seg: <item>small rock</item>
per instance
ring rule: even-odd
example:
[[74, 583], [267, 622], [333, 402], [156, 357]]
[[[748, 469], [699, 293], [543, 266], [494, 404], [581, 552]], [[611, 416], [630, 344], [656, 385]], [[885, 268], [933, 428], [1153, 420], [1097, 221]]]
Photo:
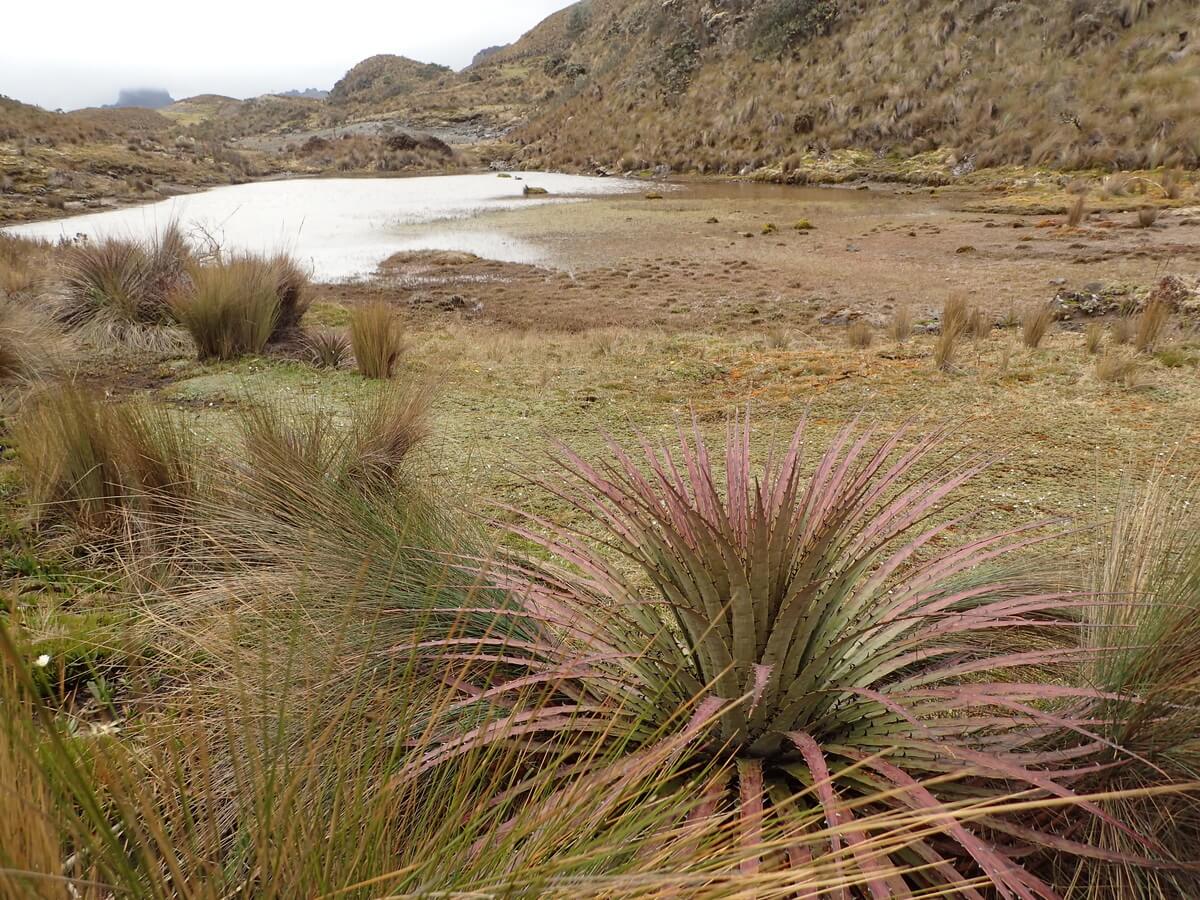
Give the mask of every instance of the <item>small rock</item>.
[[955, 251], [956, 254], [971, 254], [976, 252], [976, 248], [971, 245], [964, 245], [958, 247]]

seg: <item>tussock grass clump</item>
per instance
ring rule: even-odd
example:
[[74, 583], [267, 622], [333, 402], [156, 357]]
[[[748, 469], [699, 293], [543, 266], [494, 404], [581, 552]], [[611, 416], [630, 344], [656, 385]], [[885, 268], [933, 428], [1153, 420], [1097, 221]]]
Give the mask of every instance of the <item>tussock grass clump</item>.
[[148, 244], [115, 238], [75, 243], [65, 253], [62, 267], [63, 295], [58, 306], [57, 318], [68, 328], [83, 330], [89, 338], [104, 344], [124, 344], [138, 349], [166, 350], [178, 347], [178, 336], [169, 328], [176, 320], [170, 299], [187, 281], [191, 255], [186, 239], [176, 225], [172, 224]]
[[970, 334], [975, 340], [985, 340], [990, 337], [993, 325], [991, 318], [979, 307], [973, 307], [968, 317], [966, 329], [966, 333]]
[[1137, 223], [1139, 228], [1150, 228], [1157, 222], [1159, 215], [1159, 208], [1148, 206], [1138, 210], [1137, 215]]
[[392, 308], [387, 303], [371, 303], [354, 308], [350, 313], [350, 337], [357, 368], [362, 375], [369, 378], [387, 379], [392, 377], [403, 348], [403, 337], [402, 324]]
[[894, 312], [888, 328], [890, 336], [899, 343], [906, 343], [912, 335], [913, 327], [913, 321], [910, 307], [905, 304], [896, 308]]
[[854, 349], [867, 349], [873, 344], [874, 332], [869, 323], [863, 320], [856, 320], [849, 325], [846, 332], [848, 345]]
[[1178, 171], [1172, 169], [1164, 172], [1161, 181], [1161, 187], [1166, 198], [1172, 200], [1177, 200], [1182, 196], [1183, 190], [1183, 183]]
[[68, 522], [90, 530], [110, 531], [140, 518], [148, 525], [196, 494], [195, 449], [189, 435], [161, 409], [138, 403], [108, 404], [88, 390], [70, 383], [46, 389], [28, 403], [15, 424], [13, 438], [34, 517], [40, 523]]
[[1088, 325], [1084, 333], [1085, 349], [1089, 355], [1095, 355], [1099, 353], [1103, 345], [1104, 329], [1103, 325], [1097, 322], [1093, 322]]
[[341, 368], [351, 356], [350, 339], [343, 329], [329, 327], [319, 327], [305, 332], [304, 345], [313, 364], [322, 368]]
[[275, 331], [272, 336], [273, 341], [285, 333], [297, 328], [312, 302], [310, 280], [309, 275], [296, 259], [290, 255], [281, 253], [263, 260], [263, 264], [270, 268], [274, 276], [275, 288], [279, 301], [279, 313]]
[[29, 379], [41, 377], [61, 367], [68, 361], [70, 354], [69, 345], [65, 335], [53, 320], [39, 311], [13, 298], [0, 295], [0, 379]]
[[934, 364], [939, 371], [949, 372], [954, 370], [959, 339], [965, 334], [969, 324], [967, 304], [962, 298], [952, 298], [945, 303], [942, 311], [940, 332], [934, 348]]
[[1101, 185], [1101, 192], [1104, 197], [1109, 198], [1115, 198], [1122, 197], [1128, 194], [1132, 188], [1133, 182], [1131, 177], [1123, 173], [1113, 173], [1105, 178]]
[[[1200, 523], [1189, 497], [1195, 497], [1196, 481], [1186, 476], [1170, 476], [1160, 469], [1144, 484], [1123, 491], [1110, 527], [1098, 535], [1084, 574], [1084, 588], [1107, 601], [1088, 606], [1082, 644], [1090, 653], [1083, 679], [1105, 693], [1094, 708], [1099, 737], [1124, 750], [1111, 772], [1094, 774], [1092, 789], [1099, 791], [1138, 789], [1194, 778], [1200, 770], [1200, 677], [1196, 659], [1200, 638]], [[1200, 812], [1191, 798], [1168, 795], [1159, 797], [1126, 797], [1104, 805], [1111, 820], [1091, 822], [1085, 838], [1092, 846], [1118, 855], [1130, 849], [1129, 836], [1122, 834], [1118, 823], [1131, 823], [1156, 839], [1168, 861], [1188, 865], [1200, 843]], [[1194, 868], [1154, 869], [1119, 860], [1080, 860], [1068, 879], [1085, 898], [1200, 896], [1200, 875]]]
[[1133, 343], [1136, 350], [1141, 353], [1151, 353], [1159, 341], [1170, 319], [1171, 312], [1169, 306], [1157, 298], [1149, 302], [1137, 317]]
[[348, 468], [352, 476], [394, 482], [403, 465], [413, 450], [428, 439], [431, 433], [430, 414], [438, 392], [432, 380], [389, 382], [375, 399], [361, 406], [356, 412], [351, 431], [353, 458]]
[[1119, 316], [1112, 324], [1112, 334], [1114, 342], [1118, 345], [1128, 345], [1133, 341], [1136, 330], [1136, 320], [1128, 316]]
[[280, 317], [280, 299], [276, 269], [256, 258], [240, 258], [192, 268], [189, 288], [176, 294], [172, 300], [172, 306], [179, 321], [191, 336], [202, 360], [230, 360], [244, 355], [261, 353], [277, 329]]
[[1096, 361], [1095, 370], [1097, 378], [1102, 382], [1108, 384], [1121, 384], [1127, 387], [1132, 387], [1135, 383], [1140, 368], [1140, 364], [1135, 356], [1128, 352], [1113, 352], [1102, 353]]
[[1069, 227], [1074, 228], [1079, 226], [1085, 218], [1087, 212], [1085, 202], [1085, 197], [1081, 195], [1075, 201], [1072, 205], [1068, 213], [1067, 223]]
[[45, 242], [22, 238], [6, 234], [0, 234], [0, 297], [22, 295], [30, 293], [35, 289], [40, 279], [40, 272], [49, 250], [49, 245]]
[[1054, 320], [1055, 312], [1052, 306], [1048, 304], [1034, 306], [1026, 310], [1022, 317], [1022, 339], [1024, 346], [1030, 349], [1036, 349], [1040, 347]]

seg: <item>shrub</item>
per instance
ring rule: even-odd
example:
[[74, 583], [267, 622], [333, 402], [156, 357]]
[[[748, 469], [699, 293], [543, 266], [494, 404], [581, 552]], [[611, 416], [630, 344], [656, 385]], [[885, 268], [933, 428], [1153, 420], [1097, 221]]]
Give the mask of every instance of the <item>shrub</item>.
[[176, 225], [172, 224], [148, 244], [114, 238], [77, 243], [68, 249], [63, 258], [63, 293], [56, 317], [69, 329], [83, 329], [89, 338], [107, 344], [124, 344], [143, 349], [166, 350], [178, 347], [178, 337], [169, 327], [175, 320], [170, 298], [186, 281], [190, 255], [186, 240]]
[[341, 368], [349, 358], [351, 350], [349, 338], [343, 330], [329, 327], [321, 327], [305, 332], [304, 343], [313, 365], [325, 368]]
[[242, 258], [192, 268], [190, 288], [176, 294], [172, 300], [172, 306], [178, 319], [191, 336], [201, 359], [230, 360], [244, 355], [261, 353], [278, 327], [280, 312], [280, 301], [275, 269], [254, 258]]
[[13, 437], [34, 517], [41, 523], [70, 522], [90, 530], [107, 531], [141, 521], [151, 532], [162, 515], [178, 512], [178, 504], [195, 495], [194, 449], [186, 432], [170, 420], [165, 411], [142, 404], [111, 404], [103, 401], [87, 390], [69, 383], [47, 389], [32, 400], [16, 422]]
[[[593, 465], [565, 448], [559, 458], [566, 475], [544, 485], [588, 524], [556, 527], [535, 516], [514, 532], [562, 563], [501, 568], [497, 582], [525, 599], [520, 621], [543, 625], [537, 638], [501, 644], [491, 652], [518, 666], [471, 689], [512, 703], [492, 738], [527, 740], [531, 751], [604, 732], [631, 759], [708, 717], [713, 725], [687, 742], [693, 760], [713, 771], [697, 804], [730, 810], [730, 831], [752, 844], [762, 823], [776, 817], [798, 824], [815, 814], [842, 825], [843, 846], [878, 896], [960, 885], [964, 872], [977, 869], [1001, 892], [1052, 891], [1023, 860], [1041, 846], [1063, 847], [1054, 814], [981, 820], [969, 831], [952, 825], [877, 857], [865, 852], [875, 813], [912, 807], [934, 814], [945, 802], [985, 803], [995, 792], [1024, 789], [1068, 800], [1104, 746], [1084, 738], [1073, 705], [1100, 700], [1100, 693], [1045, 674], [1048, 667], [1065, 676], [1077, 655], [1054, 636], [1079, 614], [1082, 601], [1048, 591], [1017, 573], [985, 575], [986, 565], [1032, 540], [1023, 527], [958, 546], [941, 546], [954, 524], [930, 518], [947, 494], [977, 474], [983, 463], [973, 458], [945, 471], [933, 460], [941, 439], [930, 434], [901, 452], [902, 434], [891, 435], [876, 449], [849, 428], [837, 435], [807, 481], [799, 474], [803, 427], [761, 473], [752, 472], [749, 428], [730, 427], [724, 459], [710, 455], [698, 431], [672, 451], [643, 444], [642, 465], [615, 443], [613, 461]], [[911, 857], [940, 862], [918, 873], [888, 874], [889, 865]], [[1070, 767], [1042, 749], [1054, 738], [1073, 746]], [[444, 759], [483, 738], [473, 731], [443, 744]], [[966, 766], [972, 778], [941, 787], [928, 781]], [[533, 705], [518, 702], [530, 684], [547, 685]], [[1150, 845], [1134, 828], [1123, 828], [1132, 846]], [[896, 791], [891, 802], [863, 796], [884, 788]], [[1087, 804], [1076, 830], [1101, 814]], [[804, 801], [793, 794], [799, 785], [811, 788]], [[1039, 669], [1025, 682], [1020, 672], [1028, 665]]]
[[1086, 350], [1089, 355], [1095, 355], [1100, 352], [1103, 343], [1104, 329], [1102, 325], [1094, 322], [1089, 324], [1085, 330], [1085, 346]]
[[873, 341], [873, 331], [869, 323], [863, 320], [857, 320], [849, 325], [847, 329], [847, 340], [850, 347], [857, 349], [865, 349], [870, 347]]
[[1137, 223], [1140, 228], [1150, 228], [1156, 223], [1159, 215], [1159, 210], [1155, 207], [1143, 207], [1137, 211]]
[[1139, 352], [1146, 353], [1153, 351], [1170, 319], [1170, 309], [1168, 305], [1160, 300], [1154, 299], [1148, 303], [1137, 318], [1133, 341], [1135, 349]]
[[364, 377], [386, 379], [392, 377], [403, 348], [402, 324], [391, 307], [385, 303], [373, 303], [356, 307], [350, 311], [350, 338], [358, 370]]
[[1027, 309], [1022, 318], [1022, 339], [1025, 346], [1031, 349], [1036, 349], [1040, 346], [1052, 323], [1055, 315], [1053, 307], [1047, 303]]
[[911, 309], [906, 305], [898, 306], [893, 315], [889, 327], [889, 333], [898, 343], [905, 343], [911, 337], [913, 326]]
[[789, 52], [812, 38], [828, 32], [838, 16], [839, 4], [834, 0], [771, 0], [758, 7], [748, 27], [751, 42], [771, 53], [781, 53]]

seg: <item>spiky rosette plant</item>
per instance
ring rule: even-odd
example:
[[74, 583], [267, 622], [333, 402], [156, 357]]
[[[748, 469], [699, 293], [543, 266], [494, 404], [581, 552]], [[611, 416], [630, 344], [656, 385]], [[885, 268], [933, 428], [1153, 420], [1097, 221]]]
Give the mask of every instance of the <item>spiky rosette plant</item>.
[[[1083, 715], [1100, 692], [1075, 686], [1069, 676], [1084, 655], [1073, 638], [1084, 599], [1040, 589], [1004, 560], [1045, 537], [1046, 522], [953, 542], [963, 520], [941, 516], [952, 493], [987, 466], [982, 457], [955, 461], [939, 431], [907, 443], [904, 430], [878, 442], [851, 426], [838, 433], [806, 478], [801, 463], [806, 427], [755, 476], [748, 422], [730, 425], [724, 461], [715, 461], [697, 427], [672, 450], [643, 443], [640, 459], [611, 441], [612, 460], [595, 466], [564, 447], [558, 457], [566, 477], [541, 483], [590, 524], [573, 529], [532, 516], [514, 531], [559, 561], [497, 567], [495, 582], [524, 599], [522, 618], [542, 628], [538, 639], [506, 642], [497, 635], [491, 658], [520, 674], [497, 678], [463, 702], [509, 703], [510, 714], [448, 743], [445, 753], [499, 736], [558, 747], [573, 734], [604, 733], [630, 753], [642, 752], [687, 721], [686, 710], [712, 700], [721, 705], [714, 726], [692, 744], [697, 758], [719, 762], [707, 804], [735, 806], [743, 831], [752, 842], [765, 816], [821, 812], [850, 851], [870, 841], [868, 818], [888, 806], [937, 816], [951, 804], [985, 804], [1018, 790], [1035, 799], [1077, 800], [1081, 814], [1103, 820], [1149, 854], [1151, 842], [1076, 794], [1072, 784], [1098, 750], [1117, 749], [1093, 732]], [[1120, 855], [1049, 835], [1055, 822], [1043, 814], [1027, 819], [985, 814], [971, 827], [949, 820], [939, 833], [896, 846], [887, 861], [862, 856], [873, 896], [890, 896], [982, 878], [1005, 897], [1051, 897], [1054, 889], [1019, 861], [1039, 841], [1077, 854]], [[811, 804], [779, 803], [799, 791]]]

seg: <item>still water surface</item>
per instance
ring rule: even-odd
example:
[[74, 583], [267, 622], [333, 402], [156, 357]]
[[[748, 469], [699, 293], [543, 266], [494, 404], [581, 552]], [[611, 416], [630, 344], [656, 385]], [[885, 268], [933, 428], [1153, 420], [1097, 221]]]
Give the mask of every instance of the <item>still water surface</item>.
[[[48, 239], [113, 236], [146, 239], [174, 220], [189, 234], [210, 236], [227, 250], [266, 252], [288, 250], [312, 267], [316, 280], [333, 281], [368, 276], [385, 258], [399, 251], [429, 249], [464, 251], [507, 262], [542, 263], [550, 261], [549, 250], [533, 242], [505, 235], [501, 229], [456, 229], [453, 225], [483, 214], [542, 204], [581, 202], [590, 197], [645, 191], [646, 184], [630, 180], [525, 172], [505, 179], [492, 174], [403, 178], [282, 180], [216, 188], [147, 205], [11, 227], [12, 233]], [[523, 196], [525, 184], [549, 190], [549, 196]]]

